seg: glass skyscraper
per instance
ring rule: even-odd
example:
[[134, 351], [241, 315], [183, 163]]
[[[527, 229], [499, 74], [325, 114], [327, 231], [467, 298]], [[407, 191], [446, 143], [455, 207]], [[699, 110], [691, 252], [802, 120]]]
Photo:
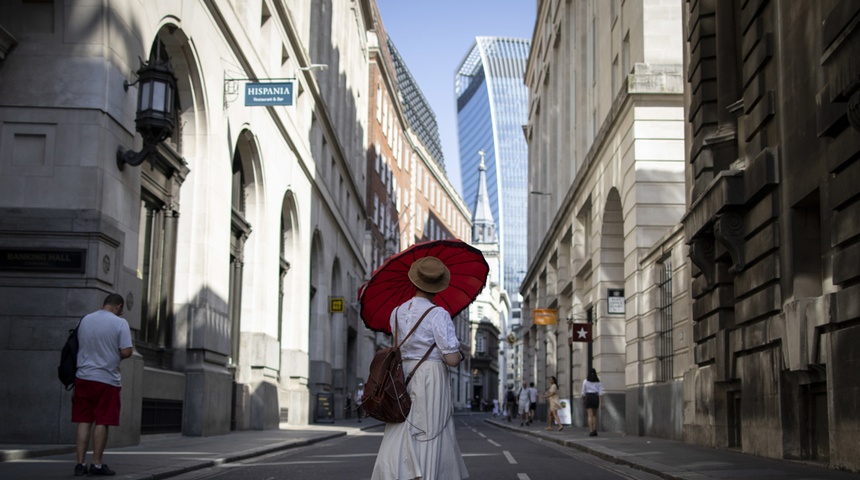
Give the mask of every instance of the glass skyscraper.
[[502, 282], [512, 299], [516, 301], [520, 284], [527, 268], [527, 190], [528, 152], [522, 126], [528, 124], [528, 90], [523, 80], [531, 41], [524, 39], [493, 37], [477, 37], [476, 42], [457, 69], [455, 83], [458, 117], [458, 130], [463, 198], [471, 200], [477, 198], [479, 179], [480, 150], [484, 152], [487, 186], [490, 205], [498, 229], [500, 244]]

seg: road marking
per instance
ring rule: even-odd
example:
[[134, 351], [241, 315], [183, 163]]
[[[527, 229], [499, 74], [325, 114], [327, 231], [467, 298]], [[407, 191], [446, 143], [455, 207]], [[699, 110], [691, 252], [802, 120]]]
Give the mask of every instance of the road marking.
[[486, 435], [482, 433], [478, 432], [478, 435], [483, 438], [486, 438]]
[[501, 445], [491, 439], [488, 439], [488, 442], [497, 447], [501, 447]]
[[509, 451], [506, 450], [502, 452], [505, 455], [508, 460], [510, 464], [517, 464], [517, 462]]
[[377, 456], [377, 453], [361, 453], [357, 454], [348, 454], [326, 455], [314, 455], [311, 457], [320, 458], [343, 458], [360, 457]]
[[297, 465], [320, 464], [340, 464], [345, 462], [337, 461], [315, 461], [305, 460], [303, 461], [271, 462], [263, 463], [229, 463], [217, 466], [220, 468], [234, 469], [279, 466]]
[[523, 473], [519, 473], [518, 476], [518, 480], [530, 480], [530, 478], [527, 474]]

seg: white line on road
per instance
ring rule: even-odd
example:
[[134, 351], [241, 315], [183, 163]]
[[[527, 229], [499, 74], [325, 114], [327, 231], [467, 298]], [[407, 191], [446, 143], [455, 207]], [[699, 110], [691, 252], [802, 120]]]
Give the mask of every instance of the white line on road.
[[311, 457], [318, 458], [341, 458], [362, 457], [377, 456], [377, 453], [360, 453], [356, 454], [349, 454], [327, 455], [314, 455]]
[[527, 474], [523, 473], [519, 473], [518, 476], [518, 480], [530, 480], [530, 478]]
[[508, 460], [510, 464], [517, 464], [517, 462], [509, 451], [506, 450], [502, 452], [505, 455]]
[[486, 438], [486, 435], [482, 433], [478, 432], [477, 433], [478, 435], [483, 438]]
[[494, 441], [490, 439], [488, 439], [488, 442], [497, 447], [501, 447], [501, 445]]

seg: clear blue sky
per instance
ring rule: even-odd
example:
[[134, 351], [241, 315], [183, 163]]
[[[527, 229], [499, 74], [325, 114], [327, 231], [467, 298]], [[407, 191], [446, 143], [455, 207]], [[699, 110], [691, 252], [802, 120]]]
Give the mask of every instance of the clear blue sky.
[[[386, 31], [395, 44], [436, 115], [448, 177], [454, 187], [462, 194], [454, 85], [454, 77], [456, 69], [474, 43], [476, 36], [493, 36], [523, 38], [531, 39], [534, 26], [537, 0], [443, 0], [427, 1], [405, 0], [377, 0], [380, 13]], [[475, 199], [464, 199], [468, 206]]]

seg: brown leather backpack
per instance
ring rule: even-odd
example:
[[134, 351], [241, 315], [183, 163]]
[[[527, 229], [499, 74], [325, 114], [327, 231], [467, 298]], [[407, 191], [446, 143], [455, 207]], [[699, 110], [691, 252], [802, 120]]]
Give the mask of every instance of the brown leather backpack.
[[377, 350], [370, 366], [370, 370], [361, 402], [365, 415], [389, 423], [400, 423], [405, 421], [411, 409], [412, 403], [406, 387], [417, 369], [426, 359], [435, 347], [435, 343], [431, 346], [408, 376], [404, 376], [400, 348], [417, 328], [426, 316], [435, 306], [428, 309], [420, 318], [402, 341], [398, 343], [397, 338], [397, 318], [395, 314], [394, 346]]

